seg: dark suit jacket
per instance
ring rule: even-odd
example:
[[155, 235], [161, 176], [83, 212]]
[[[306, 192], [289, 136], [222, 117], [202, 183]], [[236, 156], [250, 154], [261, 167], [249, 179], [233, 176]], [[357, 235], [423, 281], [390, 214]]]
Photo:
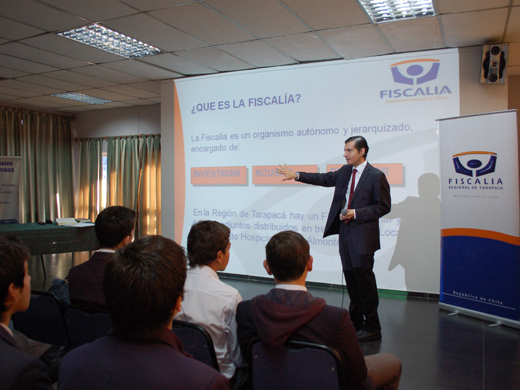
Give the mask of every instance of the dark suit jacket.
[[[368, 254], [373, 253], [380, 248], [379, 229], [379, 219], [390, 211], [391, 206], [390, 187], [385, 175], [381, 171], [367, 163], [365, 168], [358, 182], [352, 199], [350, 208], [356, 210], [356, 219], [349, 222], [349, 242], [359, 254]], [[343, 206], [349, 181], [352, 173], [352, 166], [346, 165], [336, 171], [322, 174], [299, 172], [299, 182], [328, 187], [335, 187], [334, 197], [331, 205], [324, 233], [324, 237], [334, 234], [339, 234], [340, 224], [345, 222], [339, 220], [339, 215]]]
[[47, 366], [40, 360], [18, 349], [14, 339], [1, 325], [0, 328], [0, 388], [7, 390], [44, 390], [52, 389], [51, 382]]
[[70, 269], [68, 277], [68, 284], [71, 303], [84, 306], [88, 306], [97, 309], [105, 308], [106, 306], [103, 290], [103, 281], [105, 266], [112, 253], [104, 252], [95, 252], [91, 259], [84, 263]]
[[119, 339], [111, 334], [102, 337], [91, 343], [78, 347], [67, 354], [61, 362], [58, 385], [60, 389], [89, 390], [93, 389], [134, 390], [150, 389], [157, 390], [164, 390], [229, 389], [228, 379], [211, 367], [188, 356], [183, 352], [181, 343], [172, 331], [166, 329], [157, 340], [146, 342], [132, 342]]

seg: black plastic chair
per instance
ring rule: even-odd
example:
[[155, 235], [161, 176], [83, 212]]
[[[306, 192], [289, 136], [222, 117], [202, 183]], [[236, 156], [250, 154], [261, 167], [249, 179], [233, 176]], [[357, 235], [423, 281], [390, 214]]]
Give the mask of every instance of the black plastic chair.
[[93, 311], [77, 306], [71, 305], [64, 308], [63, 313], [71, 348], [75, 348], [79, 346], [93, 341], [107, 334], [111, 327], [111, 322], [109, 314], [106, 312]]
[[31, 339], [55, 345], [61, 346], [68, 343], [68, 337], [62, 312], [63, 306], [60, 300], [52, 293], [40, 291], [31, 291], [30, 307], [24, 312], [15, 313], [12, 317], [14, 329], [22, 333]]
[[215, 352], [214, 346], [210, 334], [201, 326], [183, 321], [173, 320], [172, 329], [180, 340], [186, 352], [190, 353], [194, 358], [212, 367], [219, 371], [219, 367]]
[[299, 341], [289, 341], [282, 347], [273, 347], [264, 345], [257, 338], [250, 343], [248, 353], [251, 384], [251, 389], [288, 390], [309, 390], [322, 389], [333, 390], [346, 388], [343, 367], [339, 354], [333, 349], [323, 345]]

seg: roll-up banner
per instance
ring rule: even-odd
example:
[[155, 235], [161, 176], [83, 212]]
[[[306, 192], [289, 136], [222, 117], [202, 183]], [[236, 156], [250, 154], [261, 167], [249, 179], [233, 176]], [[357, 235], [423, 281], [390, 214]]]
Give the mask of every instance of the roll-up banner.
[[22, 157], [0, 156], [0, 220], [19, 220], [19, 198], [21, 182], [21, 177]]
[[441, 185], [441, 271], [440, 304], [441, 308], [520, 328], [520, 254], [518, 142], [517, 137], [517, 110], [506, 111], [438, 120]]

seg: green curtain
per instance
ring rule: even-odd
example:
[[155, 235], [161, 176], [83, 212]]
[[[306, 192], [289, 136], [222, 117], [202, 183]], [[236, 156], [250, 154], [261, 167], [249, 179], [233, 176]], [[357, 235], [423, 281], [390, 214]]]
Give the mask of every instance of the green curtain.
[[139, 238], [151, 234], [160, 234], [161, 228], [161, 197], [160, 193], [161, 189], [160, 148], [160, 136], [124, 136], [120, 137], [108, 137], [107, 142], [107, 206], [118, 205], [124, 206], [135, 210], [137, 214], [135, 237]]
[[22, 156], [22, 172], [25, 172], [21, 186], [21, 223], [41, 221], [58, 217], [74, 217], [73, 196], [72, 153], [72, 141], [70, 124], [71, 118], [67, 116], [55, 115], [23, 109], [16, 109], [0, 106], [0, 155]]
[[84, 138], [78, 140], [77, 150], [78, 154], [78, 165], [77, 176], [78, 180], [76, 217], [89, 219], [94, 222], [99, 212], [103, 209], [102, 200], [102, 152], [103, 138]]

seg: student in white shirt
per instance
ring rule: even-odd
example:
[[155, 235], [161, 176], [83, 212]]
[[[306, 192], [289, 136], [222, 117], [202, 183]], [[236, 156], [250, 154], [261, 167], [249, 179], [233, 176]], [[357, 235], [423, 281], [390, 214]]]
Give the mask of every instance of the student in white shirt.
[[221, 373], [229, 379], [233, 390], [241, 387], [246, 379], [247, 372], [237, 339], [236, 324], [236, 307], [242, 299], [238, 291], [234, 288], [220, 281], [216, 271], [225, 271], [229, 261], [231, 244], [229, 240], [230, 230], [227, 226], [215, 221], [199, 221], [193, 225], [189, 233], [187, 243], [189, 266], [185, 288], [184, 299], [181, 311], [176, 315], [175, 319], [197, 324], [203, 327], [210, 333], [214, 346]]

